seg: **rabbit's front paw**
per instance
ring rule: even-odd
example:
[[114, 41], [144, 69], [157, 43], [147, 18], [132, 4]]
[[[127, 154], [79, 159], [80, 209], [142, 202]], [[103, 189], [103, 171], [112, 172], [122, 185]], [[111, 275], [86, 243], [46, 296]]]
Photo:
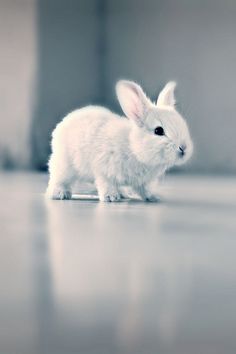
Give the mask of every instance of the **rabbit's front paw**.
[[143, 200], [147, 202], [159, 202], [160, 200], [160, 198], [159, 197], [154, 195], [149, 195], [151, 196], [145, 196], [145, 198]]
[[59, 192], [59, 199], [62, 200], [70, 200], [72, 196], [71, 192], [69, 191], [65, 191], [63, 190]]
[[133, 187], [135, 193], [137, 193], [139, 197], [140, 197], [142, 201], [149, 202], [156, 202], [160, 201], [160, 199], [154, 192], [154, 194], [146, 188], [147, 187], [142, 185], [137, 187]]
[[109, 193], [111, 194], [100, 195], [99, 197], [100, 201], [105, 202], [117, 202], [121, 200], [121, 197], [119, 193]]
[[55, 189], [52, 191], [47, 191], [47, 195], [50, 199], [59, 200], [67, 200], [71, 199], [72, 195], [71, 191], [67, 190], [59, 189]]
[[103, 177], [97, 177], [96, 180], [96, 184], [100, 201], [105, 202], [116, 202], [120, 201], [121, 197], [116, 181], [112, 180], [113, 181], [110, 181]]

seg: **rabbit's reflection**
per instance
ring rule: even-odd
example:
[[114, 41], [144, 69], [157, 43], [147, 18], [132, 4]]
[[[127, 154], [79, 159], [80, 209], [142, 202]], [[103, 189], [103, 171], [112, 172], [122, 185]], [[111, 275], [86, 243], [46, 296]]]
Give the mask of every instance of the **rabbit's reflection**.
[[[64, 326], [76, 325], [77, 330], [98, 331], [104, 329], [104, 336], [109, 333], [109, 342], [119, 341], [121, 346], [134, 347], [151, 335], [154, 341], [168, 341], [175, 336], [176, 326], [181, 319], [188, 304], [188, 293], [191, 283], [191, 266], [191, 258], [185, 257], [173, 247], [170, 239], [166, 239], [163, 233], [161, 221], [163, 217], [164, 209], [157, 210], [153, 205], [144, 208], [141, 203], [133, 203], [131, 208], [130, 203], [109, 204], [80, 201], [47, 201], [48, 215], [50, 253], [53, 277], [55, 300], [59, 317], [63, 319]], [[153, 333], [149, 333], [151, 328]]]

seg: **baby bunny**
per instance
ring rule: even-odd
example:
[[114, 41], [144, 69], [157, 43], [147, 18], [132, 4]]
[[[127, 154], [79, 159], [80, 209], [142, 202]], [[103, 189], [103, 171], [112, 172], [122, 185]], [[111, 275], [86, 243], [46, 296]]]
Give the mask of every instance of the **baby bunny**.
[[49, 161], [50, 178], [46, 195], [53, 199], [71, 199], [71, 187], [76, 180], [82, 180], [95, 183], [100, 201], [110, 202], [119, 201], [121, 197], [121, 187], [129, 186], [145, 201], [157, 201], [157, 195], [151, 191], [150, 186], [172, 166], [185, 163], [190, 157], [192, 153], [192, 144], [187, 124], [181, 115], [176, 111], [174, 92], [176, 84], [170, 81], [160, 93], [156, 103], [152, 103], [146, 96], [141, 87], [134, 82], [122, 80], [116, 84], [116, 91], [118, 99], [126, 117], [118, 116], [106, 108], [91, 106], [76, 110], [66, 116], [56, 127], [52, 134], [52, 154]]

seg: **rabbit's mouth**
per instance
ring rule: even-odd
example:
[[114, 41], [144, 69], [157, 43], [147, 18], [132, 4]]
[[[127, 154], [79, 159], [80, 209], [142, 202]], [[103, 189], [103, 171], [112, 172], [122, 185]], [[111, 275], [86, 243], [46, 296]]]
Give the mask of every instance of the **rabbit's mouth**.
[[185, 160], [186, 156], [186, 155], [185, 151], [184, 153], [178, 152], [177, 155], [178, 155], [178, 159], [181, 160]]
[[182, 144], [178, 147], [177, 152], [177, 159], [176, 163], [177, 165], [181, 165], [185, 163], [191, 157], [192, 153], [192, 149], [191, 145], [188, 145], [188, 148], [187, 145]]
[[186, 154], [186, 148], [187, 148], [185, 144], [181, 144], [178, 149], [178, 155], [180, 158], [184, 158], [184, 157]]

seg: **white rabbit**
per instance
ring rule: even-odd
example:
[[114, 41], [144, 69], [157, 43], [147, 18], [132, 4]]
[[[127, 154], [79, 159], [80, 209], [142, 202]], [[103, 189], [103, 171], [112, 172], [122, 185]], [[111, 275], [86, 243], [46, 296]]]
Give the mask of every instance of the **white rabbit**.
[[50, 179], [46, 195], [53, 199], [71, 199], [71, 187], [76, 180], [84, 180], [88, 182], [95, 182], [100, 201], [112, 202], [120, 200], [121, 195], [120, 187], [129, 185], [143, 200], [152, 201], [157, 200], [157, 195], [150, 192], [149, 186], [162, 175], [172, 166], [181, 164], [187, 161], [192, 153], [192, 144], [188, 128], [185, 121], [175, 108], [174, 90], [176, 83], [168, 82], [161, 92], [155, 104], [148, 99], [140, 86], [133, 82], [122, 80], [116, 84], [116, 91], [118, 99], [126, 117], [118, 116], [106, 108], [91, 106], [76, 110], [66, 116], [57, 126], [52, 134], [52, 153], [49, 162]]

